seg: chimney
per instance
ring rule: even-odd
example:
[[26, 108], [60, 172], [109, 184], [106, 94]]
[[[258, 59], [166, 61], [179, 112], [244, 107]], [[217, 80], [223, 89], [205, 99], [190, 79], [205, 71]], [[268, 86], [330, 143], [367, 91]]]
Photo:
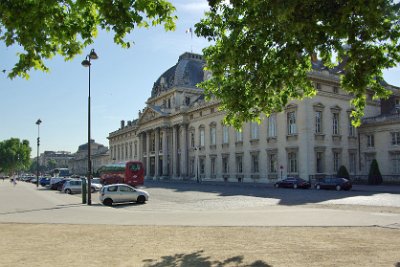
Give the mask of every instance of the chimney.
[[123, 120], [121, 120], [121, 129], [125, 127], [125, 121]]

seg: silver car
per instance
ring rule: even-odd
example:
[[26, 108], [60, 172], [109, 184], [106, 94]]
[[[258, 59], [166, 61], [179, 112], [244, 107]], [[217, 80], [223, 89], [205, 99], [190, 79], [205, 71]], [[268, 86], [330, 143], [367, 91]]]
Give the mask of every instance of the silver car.
[[[83, 192], [82, 191], [82, 181], [80, 180], [74, 180], [76, 179], [65, 182], [61, 191], [68, 194], [79, 193]], [[93, 193], [100, 190], [102, 186], [101, 184], [91, 183], [91, 192]]]
[[112, 185], [107, 185], [102, 188], [100, 192], [99, 197], [100, 201], [105, 205], [110, 206], [114, 203], [121, 203], [130, 202], [145, 203], [149, 198], [149, 193], [143, 190], [135, 188], [131, 186], [124, 184], [110, 184]]

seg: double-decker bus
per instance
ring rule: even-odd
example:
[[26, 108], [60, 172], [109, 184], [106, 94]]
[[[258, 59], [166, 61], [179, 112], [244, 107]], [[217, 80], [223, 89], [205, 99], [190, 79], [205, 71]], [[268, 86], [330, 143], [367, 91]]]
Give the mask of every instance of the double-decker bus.
[[129, 161], [124, 163], [117, 163], [105, 165], [99, 168], [100, 179], [100, 183], [104, 185], [119, 183], [124, 183], [132, 186], [143, 185], [144, 183], [144, 167], [142, 162], [138, 161]]

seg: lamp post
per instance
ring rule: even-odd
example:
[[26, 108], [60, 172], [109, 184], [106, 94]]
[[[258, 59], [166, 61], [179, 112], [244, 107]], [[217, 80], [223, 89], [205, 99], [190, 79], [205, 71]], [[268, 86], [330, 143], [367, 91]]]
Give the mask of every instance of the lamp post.
[[39, 127], [42, 121], [39, 118], [36, 122], [37, 127], [38, 125], [38, 129], [37, 146], [37, 158], [36, 179], [37, 177], [36, 183], [37, 188], [39, 184], [39, 154], [40, 138], [40, 127]]
[[91, 96], [90, 92], [91, 86], [90, 88], [91, 80], [91, 60], [95, 60], [99, 58], [98, 57], [94, 50], [92, 48], [90, 52], [82, 62], [82, 66], [87, 67], [89, 68], [88, 85], [88, 173], [87, 177], [88, 183], [87, 189], [88, 187], [87, 194], [88, 194], [87, 203], [89, 205], [91, 205], [91, 176], [92, 172], [91, 155]]

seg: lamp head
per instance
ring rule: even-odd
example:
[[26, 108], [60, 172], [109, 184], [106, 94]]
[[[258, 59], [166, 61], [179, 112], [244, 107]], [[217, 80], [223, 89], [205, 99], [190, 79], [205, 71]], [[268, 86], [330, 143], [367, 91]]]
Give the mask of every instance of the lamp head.
[[98, 56], [94, 50], [95, 49], [91, 49], [89, 56], [89, 58], [94, 60], [98, 59]]
[[91, 63], [90, 64], [90, 59], [89, 61], [87, 56], [82, 62], [82, 64], [81, 62], [82, 66], [86, 67], [90, 67]]
[[40, 125], [42, 121], [39, 119], [36, 121], [37, 126], [38, 125]]

